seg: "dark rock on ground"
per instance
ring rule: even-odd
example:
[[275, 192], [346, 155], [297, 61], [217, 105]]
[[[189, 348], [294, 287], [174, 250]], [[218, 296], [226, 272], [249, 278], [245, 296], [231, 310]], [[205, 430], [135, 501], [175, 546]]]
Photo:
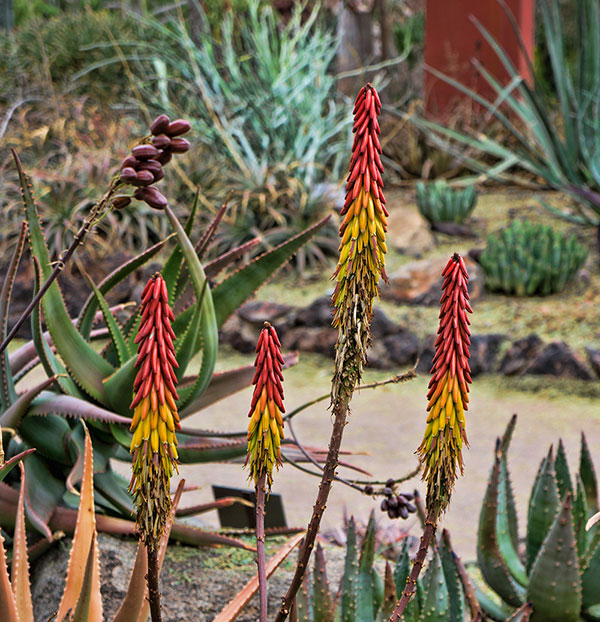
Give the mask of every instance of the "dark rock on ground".
[[375, 339], [379, 339], [389, 335], [394, 335], [403, 329], [397, 324], [391, 320], [381, 308], [376, 306], [374, 309], [370, 327], [372, 336]]
[[228, 344], [237, 351], [248, 354], [254, 352], [260, 331], [252, 325], [242, 320], [238, 314], [234, 314], [227, 319], [219, 333], [219, 339], [221, 343]]
[[471, 347], [470, 351], [471, 357], [469, 361], [471, 370], [471, 376], [474, 377], [483, 373], [491, 373], [496, 371], [496, 363], [502, 342], [507, 339], [507, 335], [497, 334], [486, 334], [482, 335], [475, 335], [471, 337]]
[[384, 338], [383, 342], [390, 359], [393, 364], [401, 366], [415, 364], [419, 350], [419, 339], [413, 334], [405, 330], [395, 333]]
[[258, 329], [262, 328], [264, 321], [268, 321], [272, 324], [279, 330], [281, 324], [289, 322], [288, 318], [294, 307], [288, 305], [275, 302], [255, 301], [254, 300], [245, 303], [239, 310], [238, 313], [241, 319], [256, 326]]
[[512, 344], [502, 360], [499, 370], [503, 375], [516, 375], [524, 372], [541, 351], [543, 347], [543, 343], [540, 337], [536, 334], [532, 334], [516, 341]]
[[[389, 287], [382, 288], [381, 294], [383, 298], [396, 303], [407, 303], [412, 304], [435, 305], [439, 304], [442, 282], [442, 272], [448, 260], [447, 258], [435, 258], [416, 261], [404, 265], [389, 277], [390, 282]], [[484, 282], [482, 268], [469, 257], [464, 257], [465, 262], [469, 275], [469, 290], [471, 301], [479, 298], [483, 291]]]
[[289, 329], [283, 336], [282, 343], [284, 349], [318, 353], [333, 358], [335, 353], [335, 345], [337, 338], [337, 330], [332, 327], [321, 327], [300, 326]]
[[580, 356], [573, 352], [565, 342], [558, 341], [550, 343], [543, 348], [528, 367], [526, 368], [525, 373], [535, 375], [551, 375], [556, 377], [589, 380], [593, 379], [593, 375]]
[[594, 372], [595, 372], [596, 376], [600, 378], [600, 350], [594, 349], [589, 346], [585, 348], [589, 364]]
[[429, 224], [421, 215], [418, 211], [411, 209], [402, 209], [401, 215], [397, 210], [395, 217], [389, 219], [387, 237], [388, 243], [391, 247], [400, 252], [407, 255], [418, 258], [435, 247], [435, 240], [430, 230]]
[[435, 352], [434, 346], [437, 335], [428, 335], [422, 342], [419, 354], [418, 362], [416, 368], [417, 373], [422, 374], [429, 374], [431, 369]]
[[333, 314], [331, 304], [331, 297], [327, 295], [318, 298], [308, 305], [308, 306], [298, 310], [295, 315], [295, 325], [300, 326], [317, 327], [330, 326], [333, 319]]

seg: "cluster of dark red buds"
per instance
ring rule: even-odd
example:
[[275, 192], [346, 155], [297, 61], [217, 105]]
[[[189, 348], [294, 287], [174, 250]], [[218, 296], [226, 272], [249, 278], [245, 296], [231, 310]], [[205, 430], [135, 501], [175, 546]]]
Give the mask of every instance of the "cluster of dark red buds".
[[394, 489], [394, 479], [389, 479], [381, 492], [386, 498], [382, 500], [380, 507], [382, 511], [387, 513], [390, 519], [400, 518], [407, 519], [410, 513], [416, 513], [416, 506], [410, 502], [414, 499], [414, 494], [402, 493], [397, 494]]
[[[167, 199], [153, 184], [161, 180], [164, 176], [163, 166], [171, 160], [173, 155], [187, 152], [191, 144], [181, 136], [189, 131], [190, 127], [189, 121], [181, 119], [172, 121], [164, 114], [156, 118], [150, 127], [151, 135], [145, 142], [134, 147], [130, 155], [125, 158], [121, 166], [120, 181], [137, 187], [133, 196], [137, 199], [145, 202], [151, 207], [157, 209], [164, 209], [167, 205]], [[120, 209], [128, 205], [131, 200], [131, 196], [119, 196], [114, 199], [113, 204], [116, 209]]]

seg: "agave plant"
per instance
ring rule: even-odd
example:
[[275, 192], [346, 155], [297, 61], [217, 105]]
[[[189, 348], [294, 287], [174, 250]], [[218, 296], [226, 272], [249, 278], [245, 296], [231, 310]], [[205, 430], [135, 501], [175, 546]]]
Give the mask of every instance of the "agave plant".
[[572, 480], [562, 440], [554, 454], [552, 447], [541, 462], [530, 496], [524, 547], [520, 544], [516, 509], [511, 484], [507, 453], [516, 423], [516, 414], [511, 420], [503, 437], [496, 442], [495, 459], [480, 515], [478, 539], [478, 564], [485, 581], [501, 600], [500, 607], [481, 591], [478, 596], [482, 607], [492, 620], [506, 620], [527, 603], [532, 607], [530, 622], [577, 622], [581, 620], [600, 620], [600, 532], [597, 524], [586, 531], [586, 523], [590, 515], [598, 510], [597, 479], [586, 439], [582, 433], [579, 471]]
[[[92, 290], [78, 318], [70, 318], [56, 281], [51, 285], [32, 315], [33, 340], [7, 357], [4, 353], [0, 370], [2, 389], [0, 427], [17, 430], [18, 436], [4, 435], [8, 457], [34, 446], [38, 450], [26, 463], [27, 502], [24, 507], [29, 521], [48, 538], [61, 522], [72, 529], [73, 514], [64, 511], [73, 506], [73, 488], [77, 481], [83, 453], [83, 435], [76, 419], [85, 419], [90, 428], [95, 456], [94, 480], [97, 509], [113, 517], [131, 517], [132, 501], [127, 491], [127, 481], [111, 469], [110, 458], [129, 462], [131, 412], [128, 407], [137, 371], [135, 338], [141, 319], [137, 310], [121, 326], [104, 297], [121, 281], [167, 246], [164, 240], [118, 268], [97, 285], [89, 281]], [[195, 247], [189, 237], [197, 210], [196, 202], [184, 229], [168, 207], [164, 210], [177, 241], [161, 272], [169, 291], [170, 305], [185, 306], [174, 318], [179, 400], [177, 404], [182, 420], [227, 395], [252, 384], [253, 368], [249, 366], [215, 375], [219, 329], [229, 315], [326, 223], [325, 219], [217, 281], [219, 274], [247, 249], [242, 247], [202, 265], [201, 260], [217, 228], [217, 217]], [[52, 265], [28, 179], [17, 156], [17, 164], [23, 195], [26, 219], [18, 248], [3, 287], [0, 311], [4, 336], [11, 288], [27, 228], [32, 259], [37, 273], [37, 287], [50, 276]], [[246, 452], [245, 434], [226, 439], [202, 430], [184, 429], [179, 437], [179, 459], [184, 463], [242, 458]], [[18, 397], [13, 385], [34, 367], [42, 367], [49, 379]], [[92, 329], [98, 314], [104, 320], [108, 342], [100, 352], [90, 341], [99, 334]], [[3, 484], [0, 488], [0, 508], [5, 507], [10, 525], [10, 507], [16, 503], [16, 491]], [[192, 528], [177, 524], [174, 531], [189, 541], [200, 541], [205, 537]], [[192, 358], [201, 353], [202, 361], [197, 374], [186, 375]], [[132, 524], [104, 522], [108, 529], [132, 531]], [[188, 285], [194, 290], [193, 302], [185, 307]], [[289, 444], [282, 451], [293, 459], [295, 450]], [[42, 316], [48, 332], [42, 331]]]
[[577, 241], [574, 236], [568, 237], [546, 225], [515, 221], [510, 226], [495, 234], [490, 235], [480, 260], [486, 276], [486, 286], [491, 290], [519, 296], [546, 295], [562, 291], [585, 262], [587, 252]]
[[422, 216], [432, 224], [444, 222], [462, 223], [472, 212], [476, 206], [477, 196], [475, 187], [471, 185], [463, 189], [451, 188], [444, 179], [426, 184], [419, 181], [416, 185], [416, 192], [418, 209]]
[[[312, 575], [307, 574], [296, 598], [295, 613], [299, 622], [329, 622], [334, 619], [343, 622], [387, 622], [394, 608], [398, 596], [402, 591], [410, 571], [409, 540], [405, 537], [394, 568], [386, 561], [383, 578], [375, 566], [377, 525], [372, 513], [362, 542], [359, 546], [355, 522], [351, 518], [348, 525], [344, 569], [338, 590], [332, 590], [327, 577], [325, 557], [321, 546], [317, 546]], [[411, 602], [404, 615], [405, 622], [415, 622], [419, 620], [444, 620], [450, 622], [464, 622], [469, 619], [468, 610], [474, 616], [478, 610], [476, 602], [465, 593], [465, 585], [470, 596], [473, 592], [473, 587], [460, 560], [453, 552], [448, 535], [446, 531], [434, 551], [423, 579], [418, 580], [416, 598]]]

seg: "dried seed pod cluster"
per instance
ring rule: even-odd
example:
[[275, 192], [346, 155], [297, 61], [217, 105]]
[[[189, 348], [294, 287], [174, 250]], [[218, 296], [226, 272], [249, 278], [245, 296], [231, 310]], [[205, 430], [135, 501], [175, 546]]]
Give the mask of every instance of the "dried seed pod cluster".
[[397, 494], [394, 489], [394, 480], [392, 478], [386, 482], [386, 486], [380, 492], [386, 497], [381, 501], [380, 509], [388, 514], [389, 518], [394, 519], [398, 518], [407, 519], [410, 513], [416, 513], [416, 506], [410, 502], [414, 499], [414, 495], [409, 493], [401, 493]]
[[130, 407], [134, 411], [131, 424], [132, 438], [130, 449], [133, 455], [130, 489], [135, 495], [137, 510], [137, 526], [147, 545], [153, 546], [159, 539], [170, 511], [169, 480], [177, 466], [177, 441], [175, 430], [180, 428], [179, 417], [176, 402], [178, 398], [174, 368], [178, 367], [173, 342], [175, 335], [171, 326], [174, 316], [169, 306], [166, 283], [161, 275], [157, 273], [148, 282], [142, 294], [141, 323], [135, 341], [138, 345], [138, 356], [136, 362], [138, 372], [134, 382], [134, 397]]
[[274, 327], [265, 322], [256, 347], [255, 375], [253, 380], [254, 388], [249, 414], [250, 420], [248, 428], [248, 447], [246, 461], [250, 471], [249, 477], [257, 485], [261, 477], [266, 474], [268, 491], [272, 485], [273, 466], [281, 464], [280, 440], [284, 438], [282, 415], [285, 411], [283, 403], [282, 366], [284, 362], [281, 352], [281, 344]]
[[363, 283], [370, 300], [378, 295], [378, 281], [381, 276], [387, 281], [385, 266], [387, 219], [388, 214], [383, 193], [381, 146], [379, 139], [380, 129], [377, 117], [381, 111], [381, 101], [373, 85], [368, 84], [360, 90], [355, 102], [353, 132], [355, 133], [349, 174], [347, 179], [345, 204], [341, 212], [343, 219], [340, 229], [341, 242], [339, 247], [340, 255], [337, 267], [333, 276], [337, 281], [333, 299], [335, 307], [334, 325], [339, 326], [344, 299], [353, 287], [352, 280]]
[[427, 508], [441, 513], [447, 508], [454, 485], [458, 468], [463, 471], [462, 449], [463, 443], [468, 446], [465, 417], [469, 399], [468, 393], [471, 380], [469, 363], [470, 353], [470, 334], [468, 313], [472, 313], [468, 291], [468, 274], [462, 257], [455, 253], [442, 272], [444, 279], [442, 289], [440, 319], [437, 339], [435, 343], [435, 354], [431, 371], [433, 375], [429, 384], [427, 425], [422, 443], [417, 450], [424, 466], [423, 479], [428, 481], [427, 496]]
[[[155, 119], [150, 128], [152, 136], [150, 142], [138, 145], [132, 149], [131, 154], [125, 158], [121, 166], [120, 178], [123, 182], [137, 187], [133, 196], [137, 199], [145, 202], [151, 207], [158, 209], [164, 209], [167, 204], [167, 200], [161, 192], [152, 185], [164, 178], [164, 171], [163, 166], [172, 159], [173, 154], [187, 152], [191, 144], [185, 139], [180, 136], [190, 130], [190, 122], [180, 119], [171, 122], [166, 115], [161, 115]], [[113, 206], [119, 209], [129, 204], [131, 197], [119, 196], [113, 202]]]

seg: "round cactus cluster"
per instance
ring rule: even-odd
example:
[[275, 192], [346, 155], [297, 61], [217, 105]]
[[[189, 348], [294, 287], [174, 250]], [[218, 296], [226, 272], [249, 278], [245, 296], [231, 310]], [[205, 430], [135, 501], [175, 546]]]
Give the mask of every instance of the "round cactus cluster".
[[[153, 185], [164, 177], [164, 171], [163, 166], [171, 160], [173, 155], [188, 152], [190, 144], [182, 135], [188, 132], [191, 127], [189, 121], [181, 119], [170, 121], [169, 117], [163, 114], [157, 117], [150, 126], [151, 136], [142, 143], [133, 148], [131, 154], [124, 159], [121, 165], [120, 180], [124, 183], [136, 187], [133, 197], [146, 203], [154, 209], [164, 209], [167, 205], [167, 198]], [[117, 210], [126, 207], [130, 202], [132, 197], [123, 195], [115, 197], [113, 205]]]
[[381, 492], [385, 497], [382, 501], [380, 507], [381, 511], [387, 513], [390, 519], [394, 519], [398, 518], [407, 519], [409, 515], [416, 512], [416, 506], [410, 502], [414, 499], [414, 494], [404, 493], [396, 493], [394, 489], [394, 479], [389, 479]]

